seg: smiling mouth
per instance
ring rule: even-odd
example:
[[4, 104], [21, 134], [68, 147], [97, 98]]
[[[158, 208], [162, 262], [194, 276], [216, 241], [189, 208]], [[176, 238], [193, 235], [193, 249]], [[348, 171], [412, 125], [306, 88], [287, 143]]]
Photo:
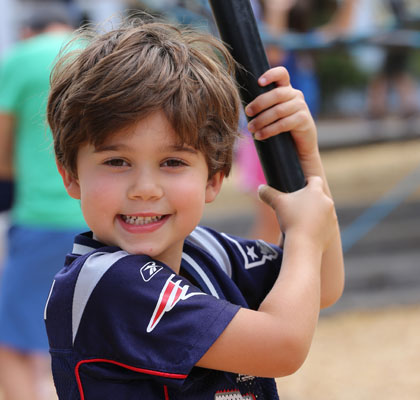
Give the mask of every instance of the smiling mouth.
[[159, 216], [146, 216], [148, 217], [135, 216], [121, 215], [121, 219], [126, 223], [132, 225], [144, 225], [154, 223], [160, 221], [160, 220], [165, 217], [163, 215]]

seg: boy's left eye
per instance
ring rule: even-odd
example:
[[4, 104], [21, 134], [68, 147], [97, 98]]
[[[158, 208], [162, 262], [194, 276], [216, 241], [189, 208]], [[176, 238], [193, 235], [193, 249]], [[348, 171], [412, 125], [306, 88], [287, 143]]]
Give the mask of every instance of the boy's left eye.
[[183, 161], [179, 159], [168, 159], [168, 160], [163, 161], [161, 165], [164, 167], [175, 167], [186, 166], [187, 164]]
[[117, 158], [113, 159], [112, 159], [105, 161], [106, 166], [107, 165], [117, 167], [128, 166], [128, 164], [125, 160]]

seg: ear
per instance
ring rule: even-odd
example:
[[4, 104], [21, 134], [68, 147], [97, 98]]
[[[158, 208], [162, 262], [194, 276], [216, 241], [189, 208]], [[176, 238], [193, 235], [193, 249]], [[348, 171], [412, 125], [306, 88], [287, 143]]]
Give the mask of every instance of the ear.
[[68, 194], [73, 198], [76, 199], [80, 199], [81, 193], [79, 183], [76, 177], [64, 168], [60, 163], [56, 162], [57, 166], [57, 168], [62, 178], [63, 182]]
[[214, 201], [221, 189], [224, 177], [224, 173], [220, 171], [216, 173], [208, 180], [206, 187], [205, 202], [208, 203]]

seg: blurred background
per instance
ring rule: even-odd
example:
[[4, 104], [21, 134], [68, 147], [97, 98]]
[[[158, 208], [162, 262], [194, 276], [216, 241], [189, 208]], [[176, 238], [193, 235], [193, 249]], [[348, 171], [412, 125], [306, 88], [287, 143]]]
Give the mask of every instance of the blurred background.
[[[346, 269], [346, 287], [342, 299], [330, 309], [323, 311], [310, 355], [301, 370], [293, 376], [277, 380], [282, 400], [310, 400], [383, 399], [416, 400], [420, 394], [420, 252], [420, 0], [254, 0], [252, 4], [269, 61], [271, 65], [284, 65], [289, 69], [293, 85], [303, 91], [318, 126], [320, 149], [336, 205], [341, 226]], [[63, 0], [77, 24], [92, 23], [118, 24], [118, 15], [128, 15], [140, 10], [217, 34], [208, 0]], [[253, 189], [244, 183], [254, 167], [251, 161], [240, 161], [244, 143], [238, 143], [234, 169], [217, 201], [208, 207], [202, 223], [232, 234], [252, 236], [259, 225], [269, 226], [271, 217], [260, 210]], [[30, 9], [46, 1], [0, 0], [0, 58], [20, 39], [19, 25]], [[3, 236], [8, 226], [8, 211], [0, 214]], [[5, 238], [0, 243], [0, 255], [4, 252]], [[247, 133], [243, 122], [242, 128], [246, 142]]]

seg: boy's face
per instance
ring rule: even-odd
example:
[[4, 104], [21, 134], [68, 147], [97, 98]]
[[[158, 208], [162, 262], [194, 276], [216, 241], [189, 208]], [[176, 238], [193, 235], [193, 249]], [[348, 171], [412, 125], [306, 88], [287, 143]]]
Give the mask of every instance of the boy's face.
[[77, 179], [60, 168], [66, 188], [71, 196], [80, 200], [83, 213], [87, 223], [97, 238], [102, 242], [109, 245], [115, 245], [132, 254], [146, 254], [176, 269], [180, 262], [184, 240], [200, 221], [205, 203], [214, 200], [220, 189], [224, 177], [221, 172], [208, 180], [208, 168], [203, 154], [189, 146], [178, 147], [177, 136], [163, 112], [158, 111], [123, 131], [111, 136], [98, 149], [88, 143], [79, 149], [77, 161]]

